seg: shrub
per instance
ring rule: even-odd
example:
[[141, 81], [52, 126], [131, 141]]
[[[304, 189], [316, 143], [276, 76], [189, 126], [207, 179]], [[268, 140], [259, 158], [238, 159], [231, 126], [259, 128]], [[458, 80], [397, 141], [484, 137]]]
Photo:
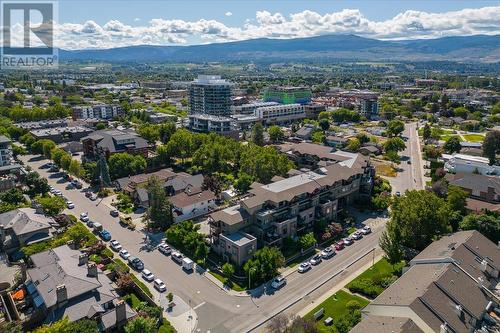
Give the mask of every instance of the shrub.
[[163, 323], [162, 324], [159, 328], [158, 333], [175, 333], [177, 332], [173, 326], [170, 323], [167, 319], [163, 319]]
[[153, 295], [149, 289], [148, 286], [138, 279], [135, 275], [131, 274], [129, 274], [130, 277], [141, 290], [147, 295], [152, 298], [153, 296]]

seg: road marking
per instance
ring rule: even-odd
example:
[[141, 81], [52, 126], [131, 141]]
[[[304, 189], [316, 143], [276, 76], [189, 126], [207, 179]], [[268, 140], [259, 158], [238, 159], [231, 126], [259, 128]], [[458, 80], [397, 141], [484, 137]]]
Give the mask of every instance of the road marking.
[[197, 305], [192, 309], [195, 310], [200, 307], [204, 305], [205, 304], [207, 303], [204, 301], [203, 302]]

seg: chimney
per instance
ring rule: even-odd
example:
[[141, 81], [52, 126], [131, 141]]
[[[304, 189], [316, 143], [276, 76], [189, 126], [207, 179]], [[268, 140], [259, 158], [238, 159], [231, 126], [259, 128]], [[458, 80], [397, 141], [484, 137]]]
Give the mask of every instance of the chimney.
[[486, 259], [483, 259], [481, 262], [481, 270], [482, 272], [486, 272], [487, 271], [488, 263]]
[[448, 324], [444, 323], [442, 325], [441, 323], [440, 329], [440, 333], [448, 333], [447, 325]]
[[97, 277], [97, 265], [95, 263], [91, 263], [87, 265], [88, 271], [87, 276], [90, 277]]
[[56, 287], [56, 301], [58, 305], [63, 303], [63, 302], [67, 301], [67, 290], [65, 285], [63, 284]]
[[456, 305], [455, 307], [455, 311], [458, 317], [462, 320], [464, 319], [464, 313], [463, 309], [461, 305]]
[[125, 301], [123, 300], [118, 300], [115, 306], [116, 321], [116, 325], [118, 326], [126, 322], [126, 310]]
[[88, 255], [84, 253], [81, 253], [79, 256], [79, 263], [78, 265], [80, 266], [88, 263]]

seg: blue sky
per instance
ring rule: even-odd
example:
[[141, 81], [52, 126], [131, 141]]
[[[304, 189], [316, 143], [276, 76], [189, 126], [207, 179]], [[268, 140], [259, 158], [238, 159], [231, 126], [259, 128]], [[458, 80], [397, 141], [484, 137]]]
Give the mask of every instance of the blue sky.
[[[390, 40], [432, 38], [481, 34], [500, 35], [500, 1], [409, 0], [331, 1], [267, 0], [224, 0], [213, 1], [207, 0], [142, 0], [130, 1], [108, 0], [59, 0], [58, 18], [55, 27], [55, 46], [68, 49], [108, 48], [135, 45], [183, 45], [213, 43], [260, 38], [295, 38], [334, 34], [355, 34], [363, 37]], [[19, 40], [22, 40], [22, 26], [12, 30], [19, 32]]]

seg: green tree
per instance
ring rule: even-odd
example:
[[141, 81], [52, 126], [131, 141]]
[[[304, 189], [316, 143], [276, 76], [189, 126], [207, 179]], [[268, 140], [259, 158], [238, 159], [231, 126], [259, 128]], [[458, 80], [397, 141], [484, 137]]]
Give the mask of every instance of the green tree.
[[393, 163], [398, 164], [400, 163], [400, 157], [396, 151], [395, 151], [389, 150], [391, 151], [387, 151], [384, 155], [385, 158]]
[[147, 124], [143, 124], [138, 127], [137, 132], [139, 135], [145, 139], [150, 143], [155, 143], [160, 137], [160, 133], [159, 128], [157, 125]]
[[315, 245], [316, 244], [316, 240], [313, 232], [310, 232], [304, 235], [299, 238], [299, 244], [302, 249], [307, 249]]
[[328, 119], [320, 119], [319, 121], [319, 125], [323, 131], [325, 131], [329, 129], [330, 127], [330, 121], [329, 123]]
[[325, 140], [325, 136], [322, 130], [316, 130], [311, 134], [311, 138], [313, 142], [318, 143], [323, 143]]
[[160, 140], [164, 143], [167, 143], [175, 132], [176, 130], [176, 126], [174, 122], [166, 122], [168, 123], [161, 124], [159, 128], [159, 136]]
[[458, 212], [462, 215], [466, 215], [466, 198], [468, 197], [468, 193], [460, 188], [460, 187], [453, 185], [449, 185], [448, 188], [447, 199], [448, 204], [453, 211], [457, 211]]
[[194, 145], [193, 134], [188, 131], [183, 129], [179, 129], [172, 135], [166, 147], [166, 151], [168, 152], [170, 156], [180, 158], [183, 164], [186, 158], [191, 157], [194, 151]]
[[400, 152], [398, 151], [403, 151], [406, 147], [406, 145], [404, 141], [399, 137], [392, 137], [394, 138], [389, 138], [384, 144], [384, 148], [386, 152], [391, 151]]
[[36, 172], [31, 172], [26, 175], [25, 181], [26, 185], [30, 187], [30, 193], [34, 195], [38, 194], [42, 195], [50, 191], [50, 187], [48, 183], [47, 179], [40, 177], [40, 175]]
[[61, 160], [63, 156], [67, 154], [65, 151], [59, 148], [53, 148], [51, 152], [51, 158], [55, 164], [61, 167]]
[[446, 141], [443, 147], [446, 152], [450, 154], [454, 153], [458, 153], [461, 149], [461, 147], [460, 140], [458, 136], [453, 136], [446, 140]]
[[359, 139], [355, 138], [350, 138], [348, 141], [346, 148], [348, 150], [354, 152], [358, 151], [361, 146]]
[[98, 333], [99, 331], [96, 321], [88, 319], [84, 319], [74, 322], [70, 322], [68, 318], [64, 316], [64, 318], [52, 323], [49, 325], [44, 325], [31, 332], [34, 333], [65, 333], [69, 332], [74, 333]]
[[55, 148], [56, 146], [56, 145], [53, 141], [49, 140], [45, 140], [42, 147], [43, 151], [43, 155], [48, 158], [52, 157], [51, 156], [51, 150]]
[[252, 139], [253, 143], [259, 146], [263, 146], [264, 144], [264, 129], [262, 124], [260, 123], [256, 123], [252, 128]]
[[247, 192], [250, 188], [250, 187], [253, 182], [253, 177], [246, 173], [240, 173], [234, 185], [234, 187], [239, 194], [242, 194]]
[[118, 153], [112, 155], [109, 159], [108, 163], [109, 167], [109, 171], [111, 178], [115, 179], [132, 175], [140, 173], [144, 171], [146, 167], [146, 161], [143, 156], [137, 155], [131, 155], [127, 153]]
[[483, 156], [487, 157], [489, 159], [490, 165], [494, 164], [496, 160], [496, 154], [500, 154], [500, 131], [491, 131], [486, 134], [482, 147], [483, 151]]
[[284, 138], [284, 133], [280, 127], [275, 125], [268, 127], [268, 132], [271, 142], [275, 143], [283, 140]]
[[71, 174], [77, 177], [81, 177], [81, 176], [83, 173], [83, 169], [81, 165], [77, 160], [73, 159], [72, 159], [68, 170], [70, 174]]
[[476, 214], [472, 214], [465, 216], [459, 225], [461, 230], [476, 230], [480, 232], [489, 239], [496, 244], [500, 241], [500, 214], [497, 212], [486, 212], [488, 213], [478, 215]]
[[172, 211], [172, 206], [168, 200], [164, 189], [157, 177], [149, 177], [147, 188], [149, 200], [149, 207], [147, 211], [147, 219], [149, 223], [148, 225], [154, 228], [159, 228], [164, 230], [170, 226], [174, 222]]
[[56, 196], [52, 197], [37, 197], [37, 201], [41, 206], [45, 214], [52, 216], [56, 215], [62, 212], [66, 206], [65, 200], [62, 197]]
[[387, 126], [387, 133], [389, 137], [396, 136], [400, 135], [403, 131], [404, 129], [404, 124], [402, 121], [398, 120], [390, 120]]
[[157, 322], [154, 318], [138, 316], [137, 317], [131, 320], [125, 325], [124, 330], [125, 333], [155, 333], [158, 331], [157, 328]]
[[222, 272], [227, 279], [230, 279], [233, 274], [234, 274], [235, 270], [234, 266], [231, 263], [227, 262], [222, 266]]
[[426, 123], [423, 129], [423, 137], [424, 141], [426, 141], [430, 139], [431, 137], [431, 129], [428, 123]]
[[382, 250], [384, 251], [386, 259], [392, 264], [395, 264], [403, 260], [404, 256], [404, 252], [401, 246], [401, 237], [399, 233], [399, 228], [393, 228], [390, 230], [384, 230], [379, 239], [379, 244]]
[[273, 278], [279, 274], [279, 268], [283, 267], [285, 261], [283, 256], [281, 252], [277, 248], [273, 247], [264, 247], [256, 251], [252, 257], [252, 258], [247, 261], [244, 266], [244, 270], [247, 277], [250, 273], [252, 278], [252, 282], [255, 284], [261, 283], [269, 280]]

